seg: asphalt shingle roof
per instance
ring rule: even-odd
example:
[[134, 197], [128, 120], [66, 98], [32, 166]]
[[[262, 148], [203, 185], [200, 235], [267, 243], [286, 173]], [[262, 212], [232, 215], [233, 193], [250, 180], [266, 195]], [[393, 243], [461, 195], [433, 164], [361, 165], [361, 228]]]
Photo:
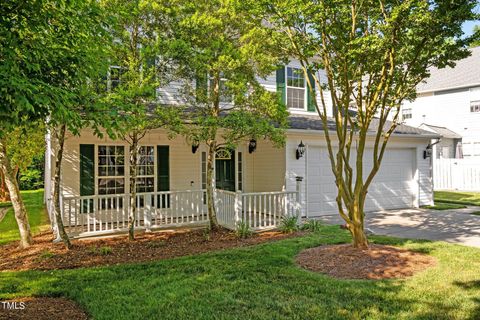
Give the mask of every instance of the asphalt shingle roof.
[[459, 60], [453, 68], [448, 67], [441, 69], [434, 68], [430, 70], [432, 75], [425, 82], [418, 85], [417, 88], [417, 92], [426, 92], [446, 90], [455, 88], [459, 88], [480, 85], [480, 47], [471, 48], [471, 56], [461, 60]]
[[462, 136], [451, 130], [445, 127], [436, 126], [424, 123], [423, 126], [427, 127], [427, 128], [445, 138], [458, 139], [462, 138]]
[[[323, 123], [318, 115], [291, 115], [288, 119], [289, 125], [289, 129], [303, 130], [322, 131], [323, 129]], [[435, 137], [439, 137], [439, 135], [433, 132], [414, 127], [408, 126], [403, 124], [399, 124], [393, 134], [397, 136], [402, 135], [415, 135], [434, 138]], [[330, 118], [327, 123], [329, 131], [335, 131], [335, 122], [333, 118]], [[373, 119], [370, 129], [371, 134], [376, 132], [375, 128], [377, 127], [378, 123], [378, 119]]]

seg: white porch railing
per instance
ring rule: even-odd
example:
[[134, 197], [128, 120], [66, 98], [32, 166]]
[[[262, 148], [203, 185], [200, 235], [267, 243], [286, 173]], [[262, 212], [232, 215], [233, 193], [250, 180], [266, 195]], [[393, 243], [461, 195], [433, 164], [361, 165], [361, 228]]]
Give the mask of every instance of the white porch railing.
[[[235, 231], [241, 222], [246, 223], [250, 229], [257, 231], [279, 227], [283, 216], [300, 216], [300, 191], [289, 191], [248, 193], [234, 192], [217, 189], [215, 193], [215, 203], [219, 225]], [[127, 232], [131, 197], [129, 194], [114, 195], [63, 197], [61, 202], [62, 216], [66, 232], [72, 237], [80, 237], [121, 232]], [[204, 190], [193, 190], [188, 191], [172, 191], [136, 194], [136, 214], [134, 228], [149, 231], [153, 229], [201, 225], [208, 223], [206, 199]]]
[[[66, 232], [71, 236], [84, 236], [108, 233], [122, 232], [127, 230], [131, 196], [127, 194], [120, 195], [85, 196], [75, 197], [64, 197], [62, 203], [62, 215]], [[208, 221], [206, 207], [204, 203], [204, 191], [172, 191], [137, 194], [136, 203], [137, 207], [134, 228], [149, 230], [153, 228], [180, 227], [195, 224], [204, 224]]]
[[248, 193], [234, 192], [222, 190], [216, 190], [216, 206], [218, 222], [223, 226], [232, 230], [236, 229], [241, 222], [246, 223], [250, 229], [257, 231], [279, 227], [283, 217], [290, 216], [299, 216], [300, 212], [300, 205], [298, 199], [298, 192], [294, 191], [265, 192], [253, 193]]

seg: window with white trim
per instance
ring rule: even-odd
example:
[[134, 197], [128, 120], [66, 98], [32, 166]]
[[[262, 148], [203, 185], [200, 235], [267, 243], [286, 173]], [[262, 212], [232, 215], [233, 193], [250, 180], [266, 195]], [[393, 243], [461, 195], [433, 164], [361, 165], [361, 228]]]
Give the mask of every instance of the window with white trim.
[[138, 193], [154, 192], [155, 180], [155, 156], [154, 152], [155, 148], [152, 146], [141, 146], [139, 149], [137, 169], [137, 175], [136, 188]]
[[287, 67], [286, 80], [286, 85], [287, 107], [293, 109], [306, 109], [306, 100], [307, 102], [305, 84], [306, 84], [304, 72], [299, 68]]
[[98, 157], [97, 186], [99, 195], [117, 194], [121, 194], [125, 193], [125, 163], [124, 146], [107, 146], [98, 146]]
[[476, 101], [471, 101], [470, 104], [470, 110], [473, 114], [474, 113], [480, 112], [480, 100]]
[[402, 108], [402, 119], [404, 120], [411, 119], [412, 117], [412, 108]]
[[125, 71], [123, 67], [117, 66], [110, 66], [109, 69], [108, 73], [107, 90], [110, 91], [116, 88], [120, 85], [121, 81], [121, 77], [124, 72]]

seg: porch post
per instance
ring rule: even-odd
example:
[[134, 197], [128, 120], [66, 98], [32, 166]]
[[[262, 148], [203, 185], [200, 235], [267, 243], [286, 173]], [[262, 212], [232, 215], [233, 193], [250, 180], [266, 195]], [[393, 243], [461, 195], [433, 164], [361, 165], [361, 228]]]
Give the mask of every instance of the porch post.
[[297, 176], [296, 179], [296, 189], [297, 197], [296, 210], [297, 220], [299, 224], [301, 223], [302, 203], [302, 185], [303, 177], [299, 176]]
[[151, 232], [151, 227], [152, 205], [151, 201], [152, 197], [152, 194], [149, 193], [149, 194], [144, 195], [145, 199], [144, 198], [145, 203], [144, 212], [144, 224], [146, 231], [147, 232]]
[[243, 210], [242, 196], [242, 192], [241, 191], [237, 191], [235, 194], [234, 215], [234, 224], [235, 228], [237, 228], [240, 221], [240, 216]]

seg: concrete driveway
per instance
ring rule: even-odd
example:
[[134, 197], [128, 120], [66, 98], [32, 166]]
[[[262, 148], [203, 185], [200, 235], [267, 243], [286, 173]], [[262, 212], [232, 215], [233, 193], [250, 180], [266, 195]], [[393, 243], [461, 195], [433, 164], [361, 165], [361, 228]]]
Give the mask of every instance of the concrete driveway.
[[[439, 240], [471, 246], [480, 247], [480, 216], [474, 215], [469, 213], [480, 211], [480, 207], [470, 207], [463, 209], [455, 209], [442, 211], [426, 209], [412, 209], [392, 210], [366, 214], [366, 227], [378, 235], [387, 235], [404, 238], [436, 240]], [[331, 224], [344, 224], [339, 215], [323, 216], [321, 220]]]

